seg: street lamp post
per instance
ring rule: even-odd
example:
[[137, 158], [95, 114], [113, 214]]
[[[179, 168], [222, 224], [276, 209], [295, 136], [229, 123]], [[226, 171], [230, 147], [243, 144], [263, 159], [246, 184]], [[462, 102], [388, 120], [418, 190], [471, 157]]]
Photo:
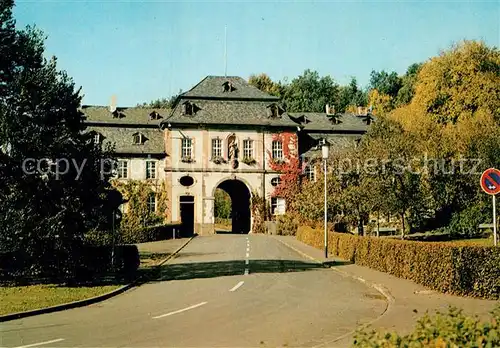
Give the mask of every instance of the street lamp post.
[[329, 154], [329, 145], [326, 140], [324, 140], [322, 146], [322, 156], [324, 164], [324, 245], [325, 257], [327, 260], [328, 256], [328, 245], [327, 222], [327, 161]]

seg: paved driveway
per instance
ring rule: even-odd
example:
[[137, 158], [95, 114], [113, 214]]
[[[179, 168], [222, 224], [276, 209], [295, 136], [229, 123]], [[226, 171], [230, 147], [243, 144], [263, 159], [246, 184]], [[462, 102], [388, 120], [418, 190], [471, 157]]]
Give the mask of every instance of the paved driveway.
[[380, 316], [386, 308], [386, 302], [378, 292], [358, 282], [342, 276], [307, 260], [272, 237], [261, 235], [216, 235], [196, 238], [187, 245], [176, 258], [163, 268], [159, 279], [104, 302], [86, 307], [2, 323], [0, 346], [5, 347], [154, 347], [247, 347], [312, 346], [331, 341]]

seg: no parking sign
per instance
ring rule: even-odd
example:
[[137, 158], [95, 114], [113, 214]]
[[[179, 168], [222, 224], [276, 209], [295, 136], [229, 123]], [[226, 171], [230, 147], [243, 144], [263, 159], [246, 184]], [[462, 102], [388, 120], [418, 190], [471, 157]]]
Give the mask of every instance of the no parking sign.
[[490, 168], [490, 169], [485, 170], [481, 176], [481, 186], [483, 190], [484, 191], [488, 194], [493, 195], [500, 193], [500, 170], [494, 168]]
[[497, 246], [497, 233], [496, 210], [496, 199], [495, 201], [496, 194], [500, 193], [500, 170], [493, 168], [489, 168], [483, 172], [481, 176], [480, 183], [481, 187], [486, 194], [492, 195], [493, 199], [493, 213], [494, 245]]

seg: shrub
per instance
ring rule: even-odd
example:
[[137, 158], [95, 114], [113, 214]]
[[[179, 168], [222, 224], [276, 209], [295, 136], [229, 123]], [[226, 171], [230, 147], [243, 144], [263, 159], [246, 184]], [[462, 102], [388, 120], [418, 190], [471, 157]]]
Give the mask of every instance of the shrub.
[[260, 196], [258, 192], [254, 191], [252, 195], [251, 202], [251, 210], [253, 218], [252, 233], [258, 233], [262, 234], [266, 232], [265, 222], [268, 217], [269, 210], [264, 197]]
[[113, 271], [117, 273], [121, 275], [130, 276], [134, 275], [139, 266], [139, 254], [137, 246], [133, 245], [119, 245], [115, 246], [115, 268], [113, 270], [111, 262], [112, 258], [112, 245], [103, 246], [87, 245], [73, 249], [71, 268], [67, 268], [68, 264], [64, 262], [67, 257], [57, 249], [47, 250], [47, 256], [42, 260], [35, 260], [45, 264], [50, 263], [50, 267], [44, 267], [42, 272], [32, 273], [32, 266], [36, 261], [29, 258], [23, 250], [0, 253], [0, 278], [4, 280], [14, 280], [19, 281], [32, 279], [33, 280], [49, 280], [54, 282], [73, 281], [89, 281]]
[[295, 236], [298, 228], [298, 224], [296, 220], [293, 216], [289, 215], [281, 215], [277, 217], [277, 235], [291, 235]]
[[484, 204], [478, 203], [470, 206], [458, 213], [454, 214], [447, 229], [447, 230], [453, 237], [464, 238], [480, 237], [483, 232], [479, 230], [478, 226], [483, 223], [490, 220], [490, 215], [491, 213], [488, 208]]
[[[78, 280], [86, 280], [91, 279], [96, 276], [105, 274], [112, 271], [112, 246], [85, 246], [81, 251], [79, 262], [75, 277]], [[133, 275], [138, 268], [140, 261], [138, 248], [134, 245], [117, 245], [115, 248], [115, 254], [114, 271], [119, 274], [130, 276]]]
[[85, 237], [85, 243], [90, 245], [101, 246], [108, 245], [112, 244], [112, 237], [113, 239], [112, 231], [104, 231], [97, 229], [93, 229], [85, 234], [84, 239]]
[[140, 264], [140, 259], [139, 252], [137, 246], [133, 245], [120, 245], [115, 250], [115, 259], [116, 261], [115, 266], [118, 271], [123, 274], [128, 275], [133, 275], [137, 270]]
[[432, 316], [426, 313], [418, 322], [413, 332], [405, 336], [401, 336], [396, 333], [369, 331], [361, 331], [356, 333], [353, 345], [356, 347], [496, 347], [500, 346], [500, 305], [492, 313], [490, 320], [482, 321], [475, 317], [469, 317], [463, 314], [461, 310], [451, 307], [446, 314], [438, 312], [436, 315]]
[[139, 226], [134, 229], [121, 230], [119, 238], [120, 242], [126, 244], [132, 244], [150, 242], [169, 239], [173, 237], [173, 230], [176, 229], [177, 231], [176, 236], [181, 229], [181, 224], [164, 224], [166, 225], [144, 226]]
[[[500, 247], [473, 245], [463, 243], [433, 242], [420, 242], [364, 237], [338, 233], [329, 233], [328, 239], [331, 253], [343, 259], [406, 279], [412, 280], [429, 288], [458, 295], [466, 295], [496, 299], [500, 298]], [[309, 227], [299, 227], [296, 238], [318, 248], [323, 248], [323, 231], [315, 230]]]

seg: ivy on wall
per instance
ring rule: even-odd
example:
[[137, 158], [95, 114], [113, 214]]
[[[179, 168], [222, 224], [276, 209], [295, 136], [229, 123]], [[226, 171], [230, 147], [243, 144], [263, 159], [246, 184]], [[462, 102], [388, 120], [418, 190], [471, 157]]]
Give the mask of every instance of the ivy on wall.
[[[168, 195], [165, 182], [158, 183], [156, 180], [130, 180], [124, 181], [112, 180], [112, 185], [122, 194], [124, 199], [127, 200], [127, 208], [122, 218], [120, 229], [123, 234], [129, 234], [139, 230], [144, 227], [162, 223], [166, 220], [168, 212]], [[149, 199], [150, 195], [155, 195], [156, 201], [156, 211], [152, 211], [149, 206]]]
[[269, 165], [271, 169], [280, 173], [280, 183], [275, 188], [271, 195], [273, 197], [280, 197], [285, 199], [286, 205], [287, 213], [293, 213], [296, 209], [295, 201], [300, 189], [301, 164], [298, 155], [298, 135], [292, 132], [283, 132], [272, 135], [273, 141], [281, 141], [283, 148], [283, 160], [276, 160], [272, 158], [272, 153], [268, 150], [269, 158]]
[[269, 210], [265, 198], [259, 195], [257, 191], [252, 192], [251, 205], [251, 210], [253, 219], [252, 230], [253, 233], [266, 233], [265, 222], [268, 217]]

